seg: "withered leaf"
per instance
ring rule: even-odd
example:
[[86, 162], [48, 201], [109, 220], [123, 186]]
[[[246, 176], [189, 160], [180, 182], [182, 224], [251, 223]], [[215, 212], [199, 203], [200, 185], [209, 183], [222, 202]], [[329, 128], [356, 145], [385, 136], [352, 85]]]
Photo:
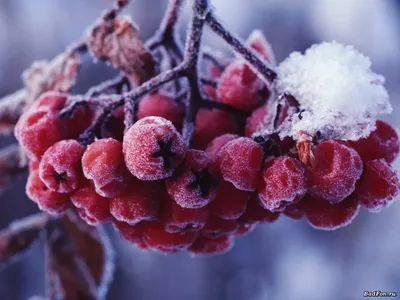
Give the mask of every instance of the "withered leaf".
[[14, 93], [0, 99], [0, 135], [10, 134], [24, 110], [43, 93], [49, 91], [68, 92], [73, 85], [81, 64], [80, 52], [76, 50], [69, 50], [60, 54], [50, 61], [40, 61], [34, 62], [30, 68], [24, 71], [23, 78], [25, 87]]
[[40, 61], [34, 62], [30, 68], [24, 71], [23, 76], [26, 92], [27, 90], [28, 95], [27, 104], [33, 101], [43, 93], [48, 91], [67, 92], [70, 90], [74, 83], [81, 64], [80, 52], [76, 51], [68, 51], [68, 50], [60, 54], [50, 61]]
[[62, 300], [66, 299], [77, 300], [93, 300], [97, 299], [95, 286], [93, 281], [88, 272], [87, 267], [82, 258], [77, 255], [76, 248], [61, 218], [50, 222], [46, 228], [46, 248], [48, 289], [47, 293], [50, 300]]
[[112, 278], [113, 266], [113, 253], [108, 240], [101, 228], [89, 226], [78, 217], [71, 211], [60, 220], [54, 223], [47, 229], [48, 265], [48, 294], [50, 299], [103, 299], [107, 291], [110, 282]]
[[114, 268], [114, 253], [111, 247], [111, 242], [101, 226], [94, 227], [89, 225], [81, 219], [75, 213], [70, 212], [65, 220], [65, 225], [73, 240], [79, 254], [86, 263], [98, 289], [100, 296], [104, 296], [105, 292], [107, 292], [108, 286], [112, 279]]
[[88, 33], [86, 39], [88, 47], [92, 55], [98, 59], [108, 62], [118, 69], [124, 72], [133, 80], [136, 85], [139, 85], [153, 77], [155, 73], [155, 63], [151, 53], [147, 50], [143, 41], [140, 37], [138, 30], [136, 26], [129, 17], [124, 16], [120, 16], [110, 21], [106, 21], [102, 19], [96, 23]]
[[0, 231], [0, 266], [3, 267], [15, 260], [18, 256], [20, 254], [26, 250], [32, 245], [34, 241], [38, 239], [40, 233], [44, 228], [48, 221], [48, 215], [42, 213], [12, 222], [7, 228]]

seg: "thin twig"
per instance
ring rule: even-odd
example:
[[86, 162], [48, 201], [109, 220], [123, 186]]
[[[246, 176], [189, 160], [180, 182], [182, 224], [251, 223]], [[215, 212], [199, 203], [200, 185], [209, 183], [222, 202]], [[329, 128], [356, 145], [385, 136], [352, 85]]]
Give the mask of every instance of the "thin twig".
[[253, 68], [267, 79], [266, 83], [272, 82], [276, 78], [277, 74], [269, 64], [265, 61], [263, 61], [255, 51], [246, 46], [244, 42], [238, 37], [233, 34], [227, 30], [217, 18], [214, 14], [209, 13], [206, 20], [211, 29], [218, 35], [238, 53], [242, 55], [245, 60], [250, 63]]

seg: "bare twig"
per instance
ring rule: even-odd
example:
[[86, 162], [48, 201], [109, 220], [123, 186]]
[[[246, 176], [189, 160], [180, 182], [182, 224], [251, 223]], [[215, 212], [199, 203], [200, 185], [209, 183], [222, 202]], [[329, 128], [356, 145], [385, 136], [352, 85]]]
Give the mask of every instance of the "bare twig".
[[267, 62], [263, 61], [255, 51], [245, 45], [245, 43], [238, 37], [237, 37], [226, 29], [214, 14], [210, 13], [207, 17], [207, 23], [214, 32], [218, 35], [237, 52], [242, 55], [245, 60], [248, 61], [252, 67], [266, 79], [263, 80], [267, 83], [272, 81], [276, 78], [277, 74]]

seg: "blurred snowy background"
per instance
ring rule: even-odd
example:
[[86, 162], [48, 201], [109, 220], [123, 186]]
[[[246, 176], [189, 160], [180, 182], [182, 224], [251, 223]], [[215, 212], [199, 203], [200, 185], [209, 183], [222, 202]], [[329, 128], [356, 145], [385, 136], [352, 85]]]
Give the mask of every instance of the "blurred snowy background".
[[[168, 256], [140, 252], [121, 240], [111, 228], [107, 228], [114, 242], [117, 254], [116, 274], [107, 299], [186, 300], [262, 300], [266, 299], [311, 300], [330, 299], [339, 300], [362, 299], [364, 290], [400, 291], [400, 202], [378, 214], [373, 214], [362, 211], [352, 225], [334, 232], [316, 231], [303, 221], [296, 222], [283, 217], [274, 224], [258, 228], [248, 236], [237, 239], [236, 245], [230, 253], [220, 256], [191, 259], [187, 254]], [[384, 74], [395, 111], [388, 119], [395, 127], [400, 128], [400, 119], [396, 118], [400, 107], [400, 1], [393, 0], [213, 0], [217, 13], [231, 29], [245, 38], [253, 28], [261, 28], [275, 49], [277, 60], [282, 61], [292, 50], [303, 51], [313, 43], [334, 40], [353, 45], [372, 59], [374, 71]], [[79, 37], [85, 27], [91, 23], [113, 0], [0, 0], [0, 97], [21, 87], [20, 73], [36, 59], [50, 59]], [[39, 242], [23, 260], [0, 273], [0, 300], [22, 300], [34, 295], [42, 295], [45, 289], [42, 246]], [[37, 211], [37, 207], [24, 196], [24, 180], [15, 183], [15, 188], [1, 195], [0, 227], [4, 227], [12, 220]], [[140, 27], [143, 37], [147, 38], [155, 31], [166, 5], [166, 0], [134, 0], [127, 10]], [[94, 66], [85, 66], [80, 76], [81, 84], [76, 88], [83, 90], [89, 85], [111, 76], [113, 71], [99, 64]], [[216, 47], [222, 46], [215, 37], [209, 36], [208, 41]], [[0, 142], [3, 146], [13, 139], [4, 137]], [[185, 19], [181, 25], [185, 30]]]

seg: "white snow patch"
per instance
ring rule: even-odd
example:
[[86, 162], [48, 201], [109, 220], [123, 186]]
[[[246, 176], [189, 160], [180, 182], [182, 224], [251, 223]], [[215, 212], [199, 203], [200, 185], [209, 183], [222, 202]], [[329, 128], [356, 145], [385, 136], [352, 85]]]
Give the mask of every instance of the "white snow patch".
[[348, 46], [335, 42], [325, 42], [311, 46], [304, 54], [295, 51], [277, 67], [278, 76], [276, 86], [278, 93], [285, 93], [294, 96], [300, 105], [301, 114], [295, 113], [281, 127], [281, 136], [291, 136], [298, 139], [300, 132], [306, 133], [312, 136], [319, 132], [322, 138], [331, 138], [345, 140], [357, 140], [370, 134], [375, 128], [375, 122], [378, 115], [392, 113], [392, 108], [389, 101], [388, 93], [383, 85], [385, 80], [383, 76], [375, 73], [371, 69], [371, 62], [369, 58], [358, 52], [352, 46]]

